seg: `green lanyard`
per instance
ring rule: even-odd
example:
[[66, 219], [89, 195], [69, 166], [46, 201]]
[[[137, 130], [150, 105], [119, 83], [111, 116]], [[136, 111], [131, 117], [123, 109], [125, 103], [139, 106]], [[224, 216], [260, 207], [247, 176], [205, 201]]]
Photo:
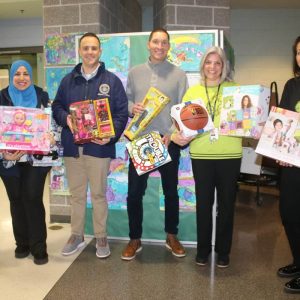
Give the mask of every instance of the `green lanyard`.
[[214, 99], [213, 109], [212, 107], [211, 98], [210, 100], [209, 95], [206, 83], [205, 84], [205, 89], [208, 102], [208, 110], [211, 117], [212, 121], [214, 121], [214, 119], [216, 111], [216, 104], [218, 99], [219, 93], [220, 88], [221, 84], [218, 85], [217, 93], [215, 95], [212, 99], [212, 102]]

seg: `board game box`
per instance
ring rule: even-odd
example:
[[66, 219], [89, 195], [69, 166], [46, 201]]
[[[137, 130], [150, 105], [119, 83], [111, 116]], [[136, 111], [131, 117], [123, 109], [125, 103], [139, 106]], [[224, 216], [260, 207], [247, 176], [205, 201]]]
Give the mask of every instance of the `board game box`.
[[138, 174], [139, 175], [149, 172], [171, 161], [171, 158], [166, 147], [163, 143], [160, 135], [157, 131], [153, 131], [136, 139], [126, 144], [127, 149], [130, 156]]

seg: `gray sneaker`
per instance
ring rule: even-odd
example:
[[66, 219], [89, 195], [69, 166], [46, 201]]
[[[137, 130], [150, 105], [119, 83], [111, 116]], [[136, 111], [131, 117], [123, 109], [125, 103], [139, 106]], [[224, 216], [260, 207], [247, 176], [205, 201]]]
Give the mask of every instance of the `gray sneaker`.
[[78, 250], [84, 246], [85, 246], [85, 242], [83, 236], [79, 236], [74, 234], [72, 234], [69, 239], [67, 243], [65, 245], [62, 251], [62, 255], [67, 256], [72, 254], [78, 251]]
[[109, 256], [110, 256], [111, 252], [110, 251], [109, 245], [106, 237], [102, 237], [104, 238], [97, 238], [96, 241], [96, 256], [99, 258], [105, 258]]

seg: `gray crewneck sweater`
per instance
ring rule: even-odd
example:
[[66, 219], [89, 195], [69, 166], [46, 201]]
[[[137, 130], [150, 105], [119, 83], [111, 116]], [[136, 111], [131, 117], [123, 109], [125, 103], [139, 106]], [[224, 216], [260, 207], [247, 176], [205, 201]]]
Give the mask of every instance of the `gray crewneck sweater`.
[[149, 61], [144, 64], [139, 65], [134, 67], [129, 71], [126, 92], [128, 97], [129, 103], [128, 107], [129, 113], [132, 117], [132, 108], [134, 104], [142, 101], [150, 87], [154, 87], [170, 98], [171, 100], [155, 119], [150, 124], [144, 131], [139, 134], [140, 136], [154, 130], [158, 131], [161, 135], [171, 134], [172, 129], [172, 120], [170, 114], [170, 110], [173, 105], [181, 103], [181, 101], [188, 87], [188, 81], [185, 72], [167, 61], [161, 62], [163, 63], [154, 64]]

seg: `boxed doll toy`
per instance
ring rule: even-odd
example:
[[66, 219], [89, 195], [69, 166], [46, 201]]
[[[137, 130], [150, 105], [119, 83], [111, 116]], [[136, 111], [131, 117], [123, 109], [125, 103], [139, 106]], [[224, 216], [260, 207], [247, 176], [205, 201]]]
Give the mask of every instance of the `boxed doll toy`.
[[153, 170], [164, 164], [168, 163], [171, 159], [167, 149], [163, 143], [161, 137], [159, 133], [155, 131], [153, 131], [134, 140], [126, 144], [127, 149], [130, 156], [138, 174], [140, 175]]
[[145, 109], [142, 114], [136, 114], [131, 121], [125, 131], [124, 134], [128, 139], [132, 140], [149, 125], [152, 121], [162, 110], [165, 106], [170, 100], [168, 97], [155, 88], [151, 87], [148, 91], [142, 103]]
[[187, 137], [195, 136], [202, 133], [210, 130], [214, 128], [214, 126], [210, 116], [203, 103], [201, 99], [186, 102], [176, 105], [172, 106], [171, 111], [171, 116], [174, 120], [176, 126], [178, 130], [182, 130], [184, 135]]
[[220, 120], [220, 134], [224, 135], [257, 138], [260, 136], [261, 131], [268, 116], [270, 99], [270, 89], [260, 85], [244, 85], [240, 86], [223, 87], [223, 99]]
[[115, 136], [114, 126], [113, 125], [111, 113], [108, 98], [103, 98], [105, 99], [100, 99], [93, 101], [97, 124], [97, 130], [95, 133], [96, 138], [110, 138]]
[[291, 164], [300, 167], [300, 146], [295, 137], [295, 133], [299, 119], [300, 114], [296, 112], [276, 107], [272, 107], [269, 115], [263, 130], [257, 146], [255, 152], [265, 156]]
[[50, 130], [50, 115], [41, 109], [9, 106], [1, 106], [0, 109], [0, 149], [4, 149], [14, 151], [18, 150], [25, 151], [29, 153], [46, 154], [50, 151], [50, 140], [48, 135]]
[[94, 139], [101, 138], [105, 138], [114, 137], [115, 135], [111, 114], [108, 99], [106, 98], [104, 99], [79, 101], [71, 104], [70, 107], [70, 111], [73, 129], [74, 142], [80, 144], [89, 142]]

